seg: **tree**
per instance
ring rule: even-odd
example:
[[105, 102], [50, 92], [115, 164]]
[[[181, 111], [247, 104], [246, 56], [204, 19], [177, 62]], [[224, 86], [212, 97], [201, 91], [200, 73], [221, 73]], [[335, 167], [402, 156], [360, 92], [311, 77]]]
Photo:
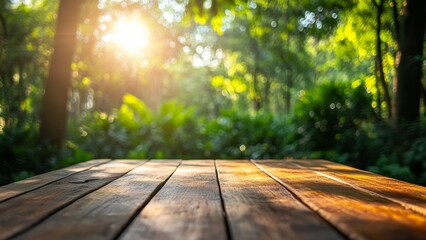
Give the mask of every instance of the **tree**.
[[42, 107], [40, 129], [41, 142], [48, 142], [58, 147], [62, 145], [65, 134], [67, 115], [67, 107], [68, 93], [71, 83], [71, 64], [76, 44], [76, 32], [79, 20], [79, 14], [81, 6], [84, 0], [61, 0], [58, 11], [56, 31], [53, 45], [54, 51], [50, 63], [50, 68], [48, 77], [45, 84], [45, 93], [42, 102]]
[[422, 75], [423, 46], [425, 30], [426, 12], [426, 1], [412, 0], [407, 0], [401, 23], [399, 44], [400, 50], [400, 61], [397, 70], [396, 110], [396, 122], [399, 124], [405, 121], [415, 121], [419, 119], [420, 115], [420, 101], [422, 85], [421, 81]]
[[[372, 0], [373, 3], [377, 10], [376, 17], [376, 46], [375, 69], [375, 73], [377, 80], [375, 80], [379, 83], [380, 81], [381, 86], [383, 89], [384, 95], [384, 99], [387, 105], [388, 118], [389, 117], [390, 119], [392, 113], [391, 100], [389, 91], [387, 83], [385, 79], [384, 67], [383, 66], [382, 45], [382, 41], [380, 36], [381, 32], [381, 26], [382, 22], [381, 20], [384, 9], [384, 0], [380, 0], [379, 3], [374, 0]], [[380, 106], [379, 104], [379, 108], [380, 110]]]

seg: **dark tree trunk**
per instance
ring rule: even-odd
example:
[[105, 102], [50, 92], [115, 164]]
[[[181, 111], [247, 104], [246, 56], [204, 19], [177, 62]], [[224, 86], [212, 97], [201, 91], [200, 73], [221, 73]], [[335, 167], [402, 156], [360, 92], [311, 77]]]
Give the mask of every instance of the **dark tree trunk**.
[[401, 54], [397, 74], [398, 82], [397, 80], [396, 111], [396, 118], [397, 124], [407, 121], [410, 122], [418, 120], [420, 115], [420, 105], [422, 69], [423, 49], [423, 45], [425, 29], [425, 15], [426, 1], [422, 0], [407, 0], [405, 9], [403, 14], [402, 23], [400, 31], [400, 50]]
[[42, 106], [40, 132], [41, 141], [50, 143], [59, 147], [61, 146], [65, 135], [67, 115], [67, 107], [68, 93], [71, 83], [71, 64], [76, 44], [76, 32], [79, 19], [80, 8], [84, 0], [61, 0], [58, 11], [57, 18], [57, 23], [54, 44], [54, 51], [50, 63], [49, 75], [45, 84], [45, 93], [43, 97]]
[[0, 13], [0, 22], [2, 27], [3, 37], [5, 40], [8, 36], [8, 30], [7, 26], [6, 19], [3, 14]]
[[[291, 66], [291, 64], [288, 64], [287, 67], [288, 68], [286, 72], [286, 82], [287, 88], [285, 94], [285, 102], [287, 114], [290, 114], [292, 105], [291, 104], [291, 90], [293, 87], [293, 72]], [[290, 22], [291, 8], [292, 8], [290, 0], [287, 0], [286, 13], [284, 16], [284, 18], [286, 22]], [[292, 32], [289, 32], [288, 35], [285, 45], [288, 46], [290, 45], [290, 41], [292, 37]], [[287, 51], [291, 51], [288, 48]], [[288, 61], [289, 57], [288, 59], [287, 57], [287, 63]]]
[[255, 69], [253, 76], [253, 88], [255, 95], [253, 100], [254, 106], [255, 111], [259, 111], [262, 107], [262, 99], [260, 95], [259, 83], [258, 74], [258, 69], [256, 66]]
[[[399, 15], [398, 6], [396, 0], [392, 0], [391, 4], [394, 23], [394, 40], [396, 45], [396, 49], [394, 55], [394, 69], [396, 70], [398, 67], [400, 59], [399, 45], [400, 37], [400, 26]], [[391, 107], [392, 116], [395, 117], [396, 115], [396, 99], [397, 79], [397, 74], [394, 74], [393, 78], [392, 91], [393, 98], [392, 99], [392, 109]]]
[[426, 109], [426, 88], [422, 86], [421, 90], [421, 94], [423, 99], [423, 107], [425, 107]]
[[[385, 103], [386, 101], [388, 117], [390, 118], [391, 117], [391, 113], [392, 105], [389, 91], [387, 82], [386, 81], [383, 66], [382, 47], [381, 49], [382, 44], [381, 37], [380, 39], [381, 27], [381, 18], [384, 8], [384, 0], [380, 0], [380, 3], [378, 3], [373, 0], [374, 5], [375, 5], [377, 10], [376, 21], [377, 26], [376, 27], [376, 65], [375, 63], [376, 69], [375, 68], [376, 74], [377, 81], [381, 83], [380, 84], [383, 90], [383, 95]], [[379, 100], [378, 104], [380, 108], [381, 103]], [[378, 95], [380, 90], [378, 87]]]
[[[382, 99], [381, 93], [379, 89], [380, 89], [380, 87], [378, 79], [379, 79], [379, 78], [377, 70], [375, 74], [376, 78], [375, 86], [377, 90], [377, 107], [379, 116], [383, 115], [382, 114], [382, 109], [381, 105]], [[377, 64], [376, 62], [376, 66], [377, 68]]]
[[287, 85], [287, 89], [285, 95], [285, 101], [286, 106], [287, 114], [289, 114], [291, 110], [291, 90], [293, 86], [293, 77], [292, 70], [289, 66], [289, 70], [288, 68], [286, 77]]
[[270, 78], [266, 78], [265, 80], [264, 87], [263, 106], [264, 109], [270, 109], [270, 95], [271, 85], [272, 83]]
[[254, 62], [253, 83], [253, 90], [255, 95], [253, 101], [255, 110], [258, 111], [263, 107], [261, 93], [260, 89], [259, 74], [261, 73], [258, 60], [259, 61], [261, 57], [260, 55], [261, 55], [259, 47], [257, 40], [250, 36], [250, 42], [254, 57]]
[[396, 0], [392, 0], [391, 5], [392, 9], [392, 13], [394, 22], [394, 28], [395, 34], [394, 32], [394, 37], [396, 40], [398, 42], [400, 38], [400, 26], [399, 17], [398, 6]]

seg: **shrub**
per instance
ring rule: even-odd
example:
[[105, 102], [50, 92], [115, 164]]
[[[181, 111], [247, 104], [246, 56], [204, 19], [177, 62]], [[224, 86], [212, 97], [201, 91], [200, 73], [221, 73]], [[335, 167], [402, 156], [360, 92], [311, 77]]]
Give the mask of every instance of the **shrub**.
[[353, 162], [363, 157], [362, 155], [370, 151], [369, 146], [370, 137], [369, 134], [369, 123], [374, 120], [375, 115], [371, 105], [371, 97], [367, 92], [362, 84], [358, 85], [353, 85], [346, 82], [325, 82], [312, 89], [306, 91], [297, 101], [294, 108], [294, 115], [292, 119], [292, 123], [297, 126], [297, 132], [290, 141], [294, 141], [299, 149], [316, 153], [317, 157], [324, 157], [337, 155], [333, 153], [341, 153], [339, 157], [334, 156], [341, 162]]

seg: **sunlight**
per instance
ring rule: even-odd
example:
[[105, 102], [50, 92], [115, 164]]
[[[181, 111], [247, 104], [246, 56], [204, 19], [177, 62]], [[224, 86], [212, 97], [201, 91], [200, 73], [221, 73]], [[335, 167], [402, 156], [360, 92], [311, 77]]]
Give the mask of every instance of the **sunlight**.
[[103, 41], [107, 43], [110, 42], [114, 44], [119, 48], [123, 49], [128, 53], [137, 54], [146, 48], [149, 42], [149, 32], [146, 26], [139, 20], [134, 18], [132, 19], [128, 19], [124, 18], [117, 21], [112, 30], [112, 32], [104, 36]]

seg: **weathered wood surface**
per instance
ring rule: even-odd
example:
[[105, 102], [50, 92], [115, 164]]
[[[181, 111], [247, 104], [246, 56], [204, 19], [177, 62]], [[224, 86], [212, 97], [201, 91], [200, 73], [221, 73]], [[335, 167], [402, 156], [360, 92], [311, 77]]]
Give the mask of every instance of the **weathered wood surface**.
[[399, 204], [384, 197], [378, 194], [373, 194], [369, 191], [365, 191], [362, 187], [356, 187], [342, 180], [337, 181], [327, 176], [300, 166], [295, 161], [256, 161], [259, 167], [275, 178], [286, 187], [296, 194], [303, 202], [326, 219], [338, 229], [354, 239], [405, 239], [426, 238], [426, 217], [403, 207]]
[[32, 177], [18, 182], [12, 183], [8, 185], [0, 187], [0, 203], [6, 200], [43, 186], [71, 175], [88, 169], [95, 166], [96, 166], [111, 160], [105, 160], [99, 159], [97, 160], [93, 160], [77, 164], [66, 168], [53, 171], [43, 174]]
[[130, 240], [131, 239], [171, 239], [176, 238], [188, 240], [195, 239], [226, 239], [226, 231], [223, 219], [221, 203], [215, 172], [214, 161], [184, 161], [178, 169], [165, 185], [135, 219], [123, 235], [122, 239]]
[[96, 160], [38, 176], [0, 188], [0, 239], [194, 239], [426, 239], [426, 188], [403, 182], [327, 161], [299, 160], [150, 160]]
[[391, 200], [399, 203], [405, 207], [416, 211], [425, 216], [426, 216], [426, 188], [417, 185], [411, 184], [394, 179], [378, 175], [373, 173], [352, 168], [348, 166], [324, 160], [306, 161], [288, 160], [290, 162], [317, 172], [324, 175], [332, 178], [338, 181], [342, 181], [352, 185], [354, 187], [373, 192]]
[[222, 192], [225, 208], [229, 222], [232, 236], [235, 239], [282, 239], [284, 235], [286, 239], [341, 239], [337, 232], [321, 218], [301, 203], [287, 190], [254, 165], [248, 161], [217, 161], [218, 174]]
[[[159, 186], [164, 183], [177, 167], [180, 161], [151, 161], [138, 167], [102, 188], [83, 197], [67, 207], [61, 210], [30, 230], [17, 238], [20, 239], [38, 239], [43, 240], [48, 236], [54, 239], [112, 239], [116, 237], [143, 205], [148, 201]], [[63, 221], [68, 223], [66, 226]]]
[[111, 162], [94, 167], [90, 169], [60, 180], [30, 192], [21, 195], [4, 202], [0, 204], [0, 239], [11, 237], [35, 225], [59, 209], [87, 194], [101, 187], [126, 173], [136, 166], [140, 165], [141, 162], [126, 160], [116, 160]]

